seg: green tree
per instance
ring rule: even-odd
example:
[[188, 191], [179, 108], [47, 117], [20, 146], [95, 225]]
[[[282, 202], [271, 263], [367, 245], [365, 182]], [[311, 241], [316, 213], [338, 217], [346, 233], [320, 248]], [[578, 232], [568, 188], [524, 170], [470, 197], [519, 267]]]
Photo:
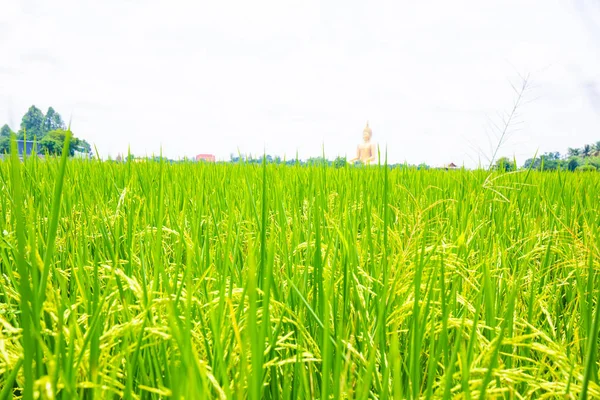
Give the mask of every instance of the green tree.
[[559, 169], [564, 168], [563, 161], [559, 157], [559, 153], [552, 152], [546, 153], [538, 158], [534, 159], [529, 159], [525, 161], [523, 168], [528, 169], [530, 168], [540, 170], [555, 170]]
[[2, 136], [1, 138], [0, 136], [0, 155], [9, 153], [10, 149], [10, 139], [11, 138]]
[[534, 159], [530, 158], [531, 159], [527, 159], [523, 165], [523, 169], [537, 169], [539, 165], [539, 158]]
[[575, 171], [581, 164], [579, 157], [570, 157], [567, 164], [567, 169], [570, 171]]
[[571, 157], [576, 157], [580, 155], [580, 149], [576, 148], [568, 148], [568, 156]]
[[5, 138], [9, 138], [12, 132], [12, 131], [8, 125], [6, 124], [0, 128], [0, 137]]
[[55, 112], [52, 118], [51, 122], [52, 130], [59, 130], [59, 129], [63, 130], [67, 130], [67, 126], [60, 114], [57, 112]]
[[597, 141], [594, 145], [593, 155], [596, 156], [600, 156], [600, 141]]
[[10, 137], [12, 133], [12, 131], [9, 126], [6, 124], [0, 128], [0, 155], [9, 153], [10, 149]]
[[506, 157], [502, 157], [497, 160], [497, 161], [495, 165], [495, 169], [500, 171], [511, 172], [509, 171], [513, 171], [517, 170], [515, 162]]
[[49, 107], [45, 116], [44, 121], [43, 127], [45, 133], [49, 132], [55, 129], [57, 129], [53, 127], [53, 120], [54, 116], [56, 113], [53, 107]]
[[597, 157], [589, 157], [591, 158], [587, 159], [587, 163], [594, 166], [596, 169], [600, 169], [600, 156], [595, 156]]
[[[45, 114], [33, 104], [23, 116], [21, 122], [20, 129], [17, 135], [17, 139], [37, 140], [38, 145], [37, 148], [40, 153], [47, 153], [60, 155], [62, 152], [67, 128], [61, 116], [53, 107], [49, 107], [47, 113]], [[69, 151], [71, 156], [77, 151], [91, 154], [92, 149], [89, 143], [85, 140], [72, 136]], [[10, 137], [11, 131], [7, 124], [0, 129], [0, 152], [5, 152], [10, 150], [10, 141], [3, 139]]]
[[86, 140], [80, 139], [73, 137], [72, 140], [72, 146], [74, 150], [79, 152], [86, 153], [91, 153], [91, 146]]
[[334, 160], [333, 164], [335, 168], [341, 168], [345, 166], [346, 166], [347, 162], [346, 157], [343, 157], [339, 156]]
[[44, 121], [45, 117], [41, 110], [33, 105], [29, 109], [23, 117], [21, 123], [21, 128], [18, 135], [18, 139], [23, 139], [25, 135], [29, 138], [33, 139], [35, 137], [39, 139], [43, 137], [46, 132], [44, 130]]
[[581, 153], [584, 158], [588, 157], [592, 155], [593, 148], [592, 145], [586, 144], [583, 148]]
[[44, 118], [44, 133], [47, 133], [51, 131], [58, 130], [66, 130], [66, 126], [60, 114], [53, 109], [54, 108], [50, 106]]
[[49, 132], [55, 129], [57, 129], [53, 127], [53, 119], [56, 113], [56, 111], [52, 108], [54, 107], [49, 107], [44, 118], [44, 122], [43, 127], [45, 133]]
[[[49, 132], [42, 138], [38, 146], [39, 151], [43, 153], [47, 153], [53, 155], [62, 155], [65, 140], [67, 133], [67, 131], [60, 129]], [[71, 141], [69, 148], [69, 154], [71, 157], [74, 153], [75, 149], [74, 141]]]
[[577, 167], [576, 171], [581, 172], [592, 172], [597, 171], [596, 167], [590, 164], [587, 164]]

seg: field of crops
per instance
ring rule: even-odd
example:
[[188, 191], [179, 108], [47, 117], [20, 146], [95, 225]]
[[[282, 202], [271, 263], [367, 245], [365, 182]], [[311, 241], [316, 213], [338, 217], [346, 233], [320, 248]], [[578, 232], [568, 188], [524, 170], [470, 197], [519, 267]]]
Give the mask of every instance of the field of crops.
[[275, 399], [318, 398], [464, 398], [599, 398], [600, 175], [569, 172], [492, 174], [485, 171], [420, 171], [407, 169], [223, 164], [112, 163], [95, 161], [29, 159], [0, 161], [0, 388], [0, 398], [104, 399], [109, 398], [179, 399], [224, 398]]

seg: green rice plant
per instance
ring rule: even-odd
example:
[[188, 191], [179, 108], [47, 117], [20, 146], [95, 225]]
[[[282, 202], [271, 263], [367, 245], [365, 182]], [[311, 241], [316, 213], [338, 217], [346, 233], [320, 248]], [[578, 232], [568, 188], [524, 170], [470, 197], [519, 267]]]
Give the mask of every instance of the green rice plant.
[[15, 153], [0, 166], [0, 398], [126, 399], [265, 398], [378, 399], [600, 398], [598, 342], [600, 338], [599, 227], [600, 183], [593, 174], [527, 171], [515, 173], [397, 169], [381, 165], [368, 168], [286, 165], [168, 163], [154, 160], [121, 163], [48, 157], [19, 160]]

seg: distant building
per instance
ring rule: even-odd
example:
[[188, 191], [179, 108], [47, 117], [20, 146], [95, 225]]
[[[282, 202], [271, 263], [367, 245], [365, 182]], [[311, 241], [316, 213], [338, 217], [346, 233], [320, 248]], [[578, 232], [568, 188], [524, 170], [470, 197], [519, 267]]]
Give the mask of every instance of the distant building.
[[455, 164], [451, 162], [452, 163], [446, 164], [442, 165], [444, 166], [438, 167], [435, 169], [442, 170], [456, 170], [460, 168]]
[[93, 157], [93, 153], [89, 152], [89, 153], [81, 151], [74, 151], [73, 154], [73, 158], [82, 159], [92, 159]]
[[21, 156], [22, 157], [25, 152], [25, 155], [29, 156], [33, 154], [34, 148], [34, 143], [33, 141], [29, 141], [17, 140], [17, 145], [19, 156]]
[[195, 157], [196, 161], [215, 162], [216, 160], [215, 156], [211, 154], [199, 154]]
[[[34, 148], [36, 148], [38, 156], [43, 157], [43, 155], [37, 146], [36, 146], [34, 141], [29, 141], [17, 140], [17, 149], [19, 158], [23, 160], [23, 156], [30, 156], [34, 154]], [[10, 157], [10, 151], [6, 154], [0, 154], [0, 159], [6, 158]]]

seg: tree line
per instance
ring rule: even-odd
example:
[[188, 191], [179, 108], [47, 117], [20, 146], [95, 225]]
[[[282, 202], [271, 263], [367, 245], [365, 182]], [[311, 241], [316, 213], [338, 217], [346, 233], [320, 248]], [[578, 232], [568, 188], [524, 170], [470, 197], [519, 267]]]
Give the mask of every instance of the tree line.
[[[61, 155], [63, 150], [68, 128], [60, 114], [50, 106], [45, 114], [33, 104], [22, 117], [19, 130], [15, 132], [6, 124], [0, 128], [0, 155], [10, 152], [10, 138], [13, 132], [18, 140], [32, 140], [36, 142], [37, 152], [41, 154]], [[580, 148], [569, 148], [564, 156], [559, 152], [549, 152], [527, 159], [521, 168], [525, 169], [544, 170], [593, 171], [600, 170], [600, 141], [593, 144], [586, 144]], [[333, 160], [328, 160], [323, 157], [314, 157], [304, 161], [297, 159], [282, 159], [277, 156], [266, 155], [255, 158], [251, 156], [240, 157], [232, 154], [229, 162], [235, 163], [262, 164], [264, 158], [267, 163], [294, 165], [307, 165], [324, 164], [339, 168], [347, 164], [345, 157], [338, 157]], [[91, 155], [91, 146], [86, 140], [80, 139], [72, 135], [69, 150], [71, 157], [77, 152]], [[495, 169], [505, 171], [514, 171], [518, 169], [516, 161], [506, 157], [501, 157], [494, 164]], [[393, 164], [387, 165], [392, 168], [397, 167], [424, 169], [430, 168], [427, 164], [423, 163], [419, 165]]]
[[[521, 168], [525, 169], [544, 170], [550, 171], [555, 170], [584, 171], [593, 171], [600, 170], [600, 140], [594, 144], [587, 144], [580, 148], [568, 148], [567, 153], [563, 155], [559, 152], [546, 152], [540, 156], [527, 159]], [[517, 170], [516, 162], [506, 157], [502, 157], [495, 162], [495, 169], [506, 171], [512, 171]]]
[[[35, 141], [38, 153], [42, 154], [61, 155], [63, 150], [68, 128], [60, 114], [55, 111], [53, 107], [49, 107], [45, 114], [33, 104], [22, 117], [19, 130], [15, 132], [6, 124], [0, 128], [0, 154], [4, 154], [10, 152], [10, 138], [13, 133], [16, 135], [17, 140]], [[69, 152], [72, 157], [77, 152], [91, 154], [91, 145], [85, 140], [72, 136], [69, 148]]]

